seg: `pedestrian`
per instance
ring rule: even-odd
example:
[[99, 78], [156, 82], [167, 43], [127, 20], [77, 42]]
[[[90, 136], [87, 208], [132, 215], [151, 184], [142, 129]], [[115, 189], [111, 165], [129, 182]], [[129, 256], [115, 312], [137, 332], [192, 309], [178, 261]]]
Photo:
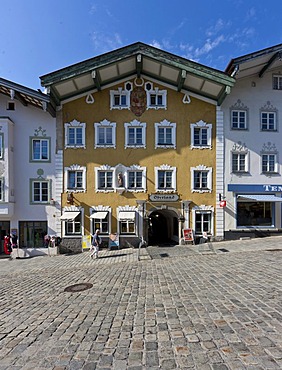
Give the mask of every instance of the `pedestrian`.
[[101, 244], [101, 237], [99, 236], [100, 232], [100, 231], [98, 228], [95, 232], [95, 233], [92, 238], [91, 247], [91, 252], [90, 256], [93, 260], [93, 258], [97, 259], [98, 257], [99, 247]]
[[44, 237], [44, 247], [47, 248], [49, 247], [50, 241], [50, 237], [47, 233]]
[[16, 234], [17, 233], [12, 233], [11, 236], [12, 249], [15, 248], [19, 247], [18, 246], [18, 238]]
[[6, 236], [5, 234], [4, 241], [4, 252], [6, 255], [10, 255], [10, 254], [12, 251], [11, 243], [11, 239], [9, 234], [7, 234]]

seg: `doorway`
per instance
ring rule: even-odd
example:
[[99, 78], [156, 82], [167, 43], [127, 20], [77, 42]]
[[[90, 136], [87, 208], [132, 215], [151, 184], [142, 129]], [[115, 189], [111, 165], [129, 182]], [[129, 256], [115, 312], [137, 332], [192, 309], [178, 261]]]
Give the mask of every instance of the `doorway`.
[[4, 237], [9, 234], [10, 234], [10, 221], [0, 221], [0, 232], [1, 238], [0, 249], [0, 253], [1, 255], [4, 251]]
[[172, 244], [174, 245], [178, 243], [178, 218], [176, 212], [172, 210], [164, 209], [159, 209], [150, 213], [148, 223], [148, 241], [149, 245], [164, 245]]

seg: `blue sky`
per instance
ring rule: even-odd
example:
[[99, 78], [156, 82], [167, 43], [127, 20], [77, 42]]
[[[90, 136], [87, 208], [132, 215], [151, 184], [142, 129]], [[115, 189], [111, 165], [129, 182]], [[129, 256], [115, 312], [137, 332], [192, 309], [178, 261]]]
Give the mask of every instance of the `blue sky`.
[[282, 29], [281, 24], [282, 0], [265, 1], [251, 0], [200, 0], [196, 1], [186, 0], [95, 0], [1, 0], [0, 8], [1, 14], [0, 39], [0, 77], [36, 89], [40, 88], [40, 76], [109, 51], [140, 41], [220, 70], [224, 70], [230, 59], [282, 43]]

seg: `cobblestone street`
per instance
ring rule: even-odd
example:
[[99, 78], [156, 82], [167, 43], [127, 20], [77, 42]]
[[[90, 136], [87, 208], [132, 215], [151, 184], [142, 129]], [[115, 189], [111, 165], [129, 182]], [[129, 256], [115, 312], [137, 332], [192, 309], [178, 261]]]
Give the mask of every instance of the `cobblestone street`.
[[[118, 369], [122, 370], [161, 369], [167, 370], [180, 369], [218, 370], [233, 369], [282, 369], [282, 238], [267, 238], [258, 240], [216, 243], [216, 253], [198, 253], [196, 247], [186, 246], [141, 249], [140, 262], [137, 257], [138, 250], [101, 251], [99, 260], [91, 260], [88, 252], [76, 255], [61, 255], [53, 257], [36, 257], [28, 259], [0, 260], [1, 293], [0, 334], [0, 370], [63, 369]], [[90, 289], [74, 292], [64, 291], [70, 285], [88, 283], [93, 285]]]

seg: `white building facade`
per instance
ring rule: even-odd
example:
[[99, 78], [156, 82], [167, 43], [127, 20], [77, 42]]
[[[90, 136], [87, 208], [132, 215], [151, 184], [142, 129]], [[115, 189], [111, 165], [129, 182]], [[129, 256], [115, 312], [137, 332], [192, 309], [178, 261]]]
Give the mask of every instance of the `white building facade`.
[[58, 222], [60, 214], [62, 174], [62, 156], [60, 152], [56, 153], [56, 121], [54, 112], [49, 102], [49, 97], [41, 92], [33, 90], [4, 79], [0, 79], [0, 184], [1, 188], [0, 201], [0, 226], [1, 238], [0, 253], [2, 253], [4, 236], [12, 232], [18, 234], [19, 246], [31, 248], [43, 247], [43, 239], [45, 234], [60, 236], [60, 222]]
[[282, 44], [231, 60], [225, 72], [235, 77], [237, 82], [221, 106], [224, 114], [224, 144], [225, 160], [224, 191], [221, 195], [226, 202], [224, 210], [225, 239], [236, 239], [246, 236], [254, 237], [274, 235], [281, 232], [282, 220], [281, 213], [282, 189], [282, 62]]

